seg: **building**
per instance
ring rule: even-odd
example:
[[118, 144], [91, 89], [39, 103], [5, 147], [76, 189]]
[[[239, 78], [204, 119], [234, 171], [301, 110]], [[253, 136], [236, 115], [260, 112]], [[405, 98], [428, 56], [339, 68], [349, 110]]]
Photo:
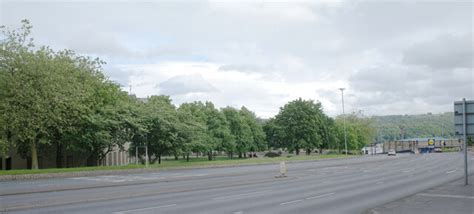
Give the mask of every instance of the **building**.
[[[135, 162], [135, 157], [130, 157], [128, 151], [131, 143], [126, 143], [123, 150], [117, 147], [112, 149], [112, 151], [108, 152], [106, 156], [102, 161], [97, 163], [98, 166], [112, 166], [127, 165]], [[30, 157], [24, 158], [16, 152], [18, 148], [12, 148], [9, 153], [7, 157], [0, 157], [0, 170], [27, 169], [31, 169], [32, 162]], [[61, 165], [66, 168], [75, 167], [82, 167], [87, 166], [87, 156], [83, 154], [77, 153], [67, 153], [63, 152], [62, 161]], [[57, 168], [56, 151], [50, 151], [46, 154], [38, 153], [38, 164], [40, 169], [49, 168]]]
[[388, 153], [392, 149], [398, 152], [408, 152], [419, 153], [429, 152], [436, 148], [461, 148], [463, 141], [460, 139], [453, 139], [437, 137], [432, 137], [430, 138], [414, 138], [391, 141], [383, 143], [383, 153]]
[[370, 146], [366, 146], [361, 149], [362, 154], [370, 155], [383, 154], [383, 144], [379, 143], [378, 144], [374, 144]]

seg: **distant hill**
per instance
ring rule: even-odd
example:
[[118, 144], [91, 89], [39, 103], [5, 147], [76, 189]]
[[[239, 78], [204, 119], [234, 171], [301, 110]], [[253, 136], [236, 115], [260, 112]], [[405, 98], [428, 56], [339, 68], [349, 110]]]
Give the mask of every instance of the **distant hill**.
[[445, 112], [447, 113], [435, 114], [431, 114], [431, 113], [419, 115], [401, 115], [379, 116], [372, 116], [374, 126], [377, 130], [376, 135], [376, 140], [380, 141], [381, 138], [385, 141], [390, 140], [395, 140], [405, 138], [442, 137], [450, 138], [455, 137], [453, 124], [454, 118], [453, 112]]

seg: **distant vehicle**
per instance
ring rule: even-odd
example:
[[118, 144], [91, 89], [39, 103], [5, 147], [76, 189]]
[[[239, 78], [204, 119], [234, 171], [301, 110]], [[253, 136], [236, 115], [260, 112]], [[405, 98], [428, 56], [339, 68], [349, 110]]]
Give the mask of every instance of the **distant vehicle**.
[[443, 150], [439, 147], [438, 147], [434, 149], [434, 152], [439, 153], [443, 152], [441, 151]]
[[393, 149], [392, 149], [388, 152], [388, 156], [396, 156], [396, 151]]

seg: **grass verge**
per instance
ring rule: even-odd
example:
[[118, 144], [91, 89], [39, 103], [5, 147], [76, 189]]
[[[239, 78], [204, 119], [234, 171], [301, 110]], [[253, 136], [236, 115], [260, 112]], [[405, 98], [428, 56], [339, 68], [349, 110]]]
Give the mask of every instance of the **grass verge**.
[[[304, 155], [296, 156], [282, 157], [266, 158], [268, 157], [240, 159], [230, 159], [226, 157], [216, 157], [215, 160], [209, 161], [205, 157], [197, 158], [190, 158], [189, 162], [183, 159], [175, 160], [163, 160], [161, 164], [150, 164], [149, 169], [164, 169], [187, 168], [214, 167], [212, 166], [223, 166], [230, 165], [228, 166], [251, 164], [255, 164], [276, 163], [282, 161], [290, 161], [315, 160], [333, 158], [343, 158], [347, 156], [339, 154], [330, 154], [328, 155], [312, 155], [308, 156]], [[144, 169], [145, 165], [141, 165], [129, 164], [131, 165], [119, 166], [106, 166], [88, 167], [66, 168], [54, 168], [34, 170], [0, 170], [0, 176], [5, 175], [39, 174], [46, 173], [70, 173], [87, 171], [108, 170], [119, 170], [140, 169]], [[353, 155], [349, 155], [348, 157], [353, 157]]]

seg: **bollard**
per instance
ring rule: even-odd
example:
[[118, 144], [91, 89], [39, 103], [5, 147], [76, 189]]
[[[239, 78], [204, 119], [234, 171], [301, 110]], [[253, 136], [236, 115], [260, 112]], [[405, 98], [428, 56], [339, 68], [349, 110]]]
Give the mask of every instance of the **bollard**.
[[280, 161], [280, 175], [274, 177], [278, 178], [287, 177], [287, 169], [286, 164], [283, 160], [281, 163]]

